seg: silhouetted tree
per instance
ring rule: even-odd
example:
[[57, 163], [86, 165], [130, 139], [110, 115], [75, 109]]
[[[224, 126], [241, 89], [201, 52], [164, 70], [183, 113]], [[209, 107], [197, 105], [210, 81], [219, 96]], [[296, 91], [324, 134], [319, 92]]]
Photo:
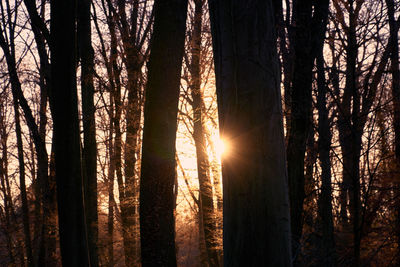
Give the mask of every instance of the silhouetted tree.
[[[317, 55], [316, 51], [319, 51], [323, 47], [328, 14], [329, 0], [313, 2], [308, 0], [300, 0], [298, 1], [293, 1], [292, 23], [293, 29], [289, 36], [289, 40], [292, 50], [291, 58], [286, 55], [285, 48], [281, 51], [283, 58], [287, 60], [283, 65], [293, 64], [292, 69], [285, 72], [285, 76], [286, 86], [291, 85], [290, 89], [286, 89], [286, 94], [285, 99], [288, 99], [290, 112], [287, 120], [288, 138], [287, 153], [291, 217], [292, 241], [292, 247], [295, 256], [299, 254], [300, 248], [300, 240], [302, 235], [303, 221], [303, 204], [305, 196], [305, 191], [304, 163], [307, 139], [309, 136], [312, 125], [312, 85], [314, 61]], [[286, 80], [291, 77], [290, 83]], [[280, 39], [285, 38], [282, 35]]]
[[[400, 16], [396, 21], [395, 14], [395, 1], [391, 0], [386, 0], [387, 9], [388, 14], [390, 35], [389, 39], [390, 47], [390, 70], [392, 77], [392, 84], [391, 84], [393, 103], [393, 125], [395, 134], [394, 143], [394, 147], [396, 166], [396, 171], [400, 173], [400, 80], [399, 57], [399, 42], [398, 35], [400, 24]], [[400, 206], [399, 208], [400, 201], [397, 201], [396, 216], [397, 219], [396, 224], [397, 244], [398, 244], [396, 263], [400, 265]]]
[[156, 0], [154, 4], [155, 17], [153, 34], [150, 46], [151, 51], [148, 66], [148, 80], [146, 88], [146, 99], [144, 113], [144, 122], [140, 189], [140, 218], [141, 254], [143, 266], [176, 266], [174, 211], [175, 205], [174, 188], [176, 172], [175, 147], [177, 124], [177, 117], [182, 59], [183, 55], [187, 8], [187, 0]]
[[90, 266], [85, 226], [82, 171], [81, 165], [80, 142], [77, 96], [76, 73], [76, 1], [51, 1], [51, 62], [52, 94], [54, 105], [52, 112], [54, 127], [55, 157], [55, 165], [57, 188], [57, 194], [61, 256], [63, 266]]
[[279, 65], [278, 61], [273, 7], [271, 1], [215, 1], [209, 1], [212, 32], [218, 103], [220, 132], [222, 137], [230, 143], [231, 148], [229, 154], [222, 158], [222, 166], [224, 206], [223, 210], [224, 228], [224, 266], [291, 266], [290, 227], [286, 162], [282, 120]]
[[83, 161], [83, 174], [84, 196], [86, 221], [86, 225], [91, 266], [99, 266], [98, 255], [98, 231], [97, 196], [97, 154], [96, 139], [95, 118], [94, 95], [94, 86], [93, 82], [94, 70], [94, 53], [91, 42], [91, 37], [90, 0], [83, 0], [78, 2], [77, 22], [78, 44], [81, 63], [81, 83], [82, 105], [82, 110], [83, 130], [84, 134], [82, 155]]
[[213, 199], [213, 187], [211, 182], [209, 157], [207, 151], [205, 118], [206, 118], [203, 96], [203, 91], [201, 87], [201, 58], [203, 14], [203, 10], [204, 0], [196, 0], [194, 3], [193, 29], [191, 33], [191, 48], [190, 46], [191, 56], [189, 70], [191, 76], [189, 88], [190, 87], [192, 99], [191, 104], [193, 111], [193, 137], [196, 149], [197, 167], [197, 172], [199, 181], [200, 193], [200, 199], [199, 216], [201, 216], [200, 223], [201, 231], [205, 231], [199, 235], [204, 237], [205, 245], [207, 252], [207, 259], [209, 266], [214, 266], [216, 267], [220, 265], [219, 260], [217, 244], [217, 228]]

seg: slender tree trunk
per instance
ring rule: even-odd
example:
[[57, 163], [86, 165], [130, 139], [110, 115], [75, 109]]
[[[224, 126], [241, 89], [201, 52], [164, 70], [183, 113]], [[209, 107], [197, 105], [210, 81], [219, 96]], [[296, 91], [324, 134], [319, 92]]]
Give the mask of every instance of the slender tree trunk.
[[[9, 253], [10, 258], [10, 262], [12, 266], [17, 265], [25, 265], [24, 253], [22, 244], [18, 235], [17, 220], [12, 196], [11, 192], [10, 179], [11, 178], [8, 174], [8, 163], [9, 165], [8, 154], [9, 152], [6, 146], [8, 138], [8, 134], [3, 132], [0, 136], [4, 141], [2, 150], [4, 151], [0, 160], [0, 178], [1, 190], [3, 194], [5, 216], [4, 217], [5, 222], [3, 223], [5, 232], [5, 236], [7, 249]], [[0, 124], [4, 125], [4, 121]], [[14, 101], [14, 105], [16, 104]]]
[[[360, 186], [359, 177], [359, 160], [361, 145], [357, 132], [359, 127], [358, 122], [360, 104], [359, 99], [360, 99], [356, 83], [356, 61], [358, 48], [356, 38], [356, 27], [357, 19], [352, 2], [351, 0], [349, 12], [349, 28], [347, 32], [346, 63], [346, 81], [342, 101], [340, 107], [338, 119], [339, 139], [342, 151], [343, 159], [343, 177], [341, 187], [341, 218], [344, 229], [351, 225], [353, 229], [353, 241], [354, 253], [353, 266], [359, 266], [359, 233], [359, 207], [360, 202], [359, 197], [359, 190]], [[347, 217], [347, 206], [349, 206], [350, 220]]]
[[203, 267], [210, 267], [209, 262], [206, 245], [204, 230], [204, 226], [203, 217], [201, 206], [201, 200], [199, 201], [197, 218], [199, 227], [198, 228], [198, 234], [199, 258], [200, 266]]
[[[395, 20], [395, 6], [393, 0], [386, 0], [386, 4], [388, 9], [389, 24], [390, 30], [390, 56], [391, 66], [390, 70], [392, 75], [392, 87], [393, 107], [394, 119], [393, 123], [395, 135], [394, 145], [395, 149], [396, 171], [400, 173], [400, 81], [399, 56], [399, 43], [398, 39], [399, 23], [399, 19]], [[397, 264], [400, 265], [400, 199], [396, 206], [396, 225], [397, 243], [398, 245], [396, 259]], [[399, 190], [399, 183], [397, 183], [397, 190]]]
[[27, 199], [25, 179], [25, 167], [23, 149], [22, 137], [21, 130], [19, 109], [17, 99], [14, 99], [14, 108], [15, 120], [16, 134], [18, 154], [19, 168], [20, 195], [21, 196], [22, 210], [23, 224], [25, 247], [25, 251], [27, 259], [27, 263], [28, 267], [34, 266], [31, 241], [30, 227], [29, 214], [29, 208]]
[[[135, 180], [136, 147], [139, 128], [141, 110], [139, 106], [137, 87], [138, 81], [137, 58], [132, 40], [129, 36], [129, 32], [126, 19], [125, 8], [125, 1], [121, 0], [117, 2], [119, 10], [118, 14], [122, 27], [122, 39], [126, 55], [125, 54], [128, 76], [128, 82], [127, 86], [128, 92], [128, 106], [126, 115], [127, 125], [127, 132], [125, 148], [125, 172], [125, 180], [123, 180], [122, 173], [122, 135], [120, 123], [122, 111], [121, 92], [121, 83], [120, 78], [121, 72], [117, 62], [118, 55], [116, 29], [115, 21], [116, 17], [110, 18], [109, 25], [111, 37], [111, 45], [110, 64], [113, 82], [113, 90], [112, 95], [115, 106], [115, 114], [112, 120], [115, 133], [114, 156], [114, 167], [117, 179], [121, 212], [123, 242], [125, 258], [125, 264], [128, 266], [137, 266], [139, 263], [139, 255], [137, 247], [138, 230], [136, 210], [137, 188], [137, 180]], [[133, 20], [137, 17], [137, 2], [134, 3]], [[112, 7], [112, 1], [107, 1], [110, 10]], [[123, 61], [124, 55], [120, 55]]]
[[[57, 264], [56, 246], [57, 241], [56, 210], [56, 192], [54, 176], [48, 175], [48, 158], [47, 153], [38, 153], [38, 171], [36, 187], [43, 188], [37, 190], [37, 201], [43, 205], [43, 215], [41, 219], [38, 219], [38, 223], [42, 225], [42, 228], [36, 227], [35, 235], [37, 237], [40, 229], [42, 233], [42, 241], [36, 237], [38, 244], [38, 265], [49, 264]], [[50, 66], [45, 41], [49, 42], [49, 33], [43, 19], [44, 15], [44, 8], [42, 8], [42, 13], [39, 17], [35, 1], [29, 0], [24, 0], [31, 22], [32, 31], [33, 31], [40, 60], [40, 92], [41, 96], [40, 109], [40, 116], [39, 135], [44, 141], [46, 133], [47, 117], [46, 113], [47, 107], [47, 100], [50, 93], [51, 82], [50, 75]], [[39, 211], [38, 206], [35, 210]], [[37, 146], [37, 141], [34, 145]]]
[[126, 129], [125, 152], [124, 157], [125, 163], [124, 167], [125, 175], [125, 199], [120, 198], [121, 208], [123, 204], [125, 210], [123, 220], [124, 246], [126, 266], [137, 266], [140, 262], [139, 236], [138, 211], [139, 185], [138, 173], [136, 171], [136, 166], [137, 160], [136, 156], [140, 131], [141, 111], [141, 104], [139, 100], [139, 86], [136, 84], [128, 93], [128, 107], [126, 111]]
[[[220, 213], [217, 216], [218, 219], [220, 214], [222, 216], [223, 205], [222, 192], [221, 179], [221, 175], [219, 167], [219, 159], [216, 151], [214, 142], [213, 141], [208, 131], [206, 134], [208, 144], [210, 145], [211, 149], [211, 153], [213, 158], [211, 162], [210, 163], [212, 176], [213, 178], [213, 184], [215, 192], [216, 202], [216, 212]], [[202, 106], [204, 106], [204, 99], [201, 101], [203, 101]], [[207, 128], [204, 128], [205, 131], [207, 131]], [[217, 224], [219, 224], [218, 221]]]
[[276, 42], [274, 16], [272, 1], [214, 1], [209, 2], [216, 74], [220, 132], [222, 137], [231, 144], [230, 153], [223, 157], [222, 162], [224, 205], [224, 266], [291, 266], [290, 222], [285, 150], [283, 131], [280, 86], [280, 78]]
[[127, 79], [128, 101], [126, 111], [126, 138], [124, 160], [125, 180], [119, 179], [119, 195], [121, 210], [124, 251], [125, 255], [125, 264], [128, 266], [138, 266], [140, 259], [140, 255], [138, 247], [139, 230], [137, 209], [138, 197], [138, 180], [135, 168], [136, 166], [136, 153], [141, 117], [140, 88], [140, 83], [141, 67], [144, 63], [140, 59], [140, 48], [137, 44], [137, 26], [139, 2], [138, 0], [133, 1], [130, 21], [133, 23], [130, 27], [128, 22], [125, 8], [126, 0], [117, 0], [118, 12], [118, 17], [121, 27], [120, 29], [122, 42], [124, 49], [124, 54], [120, 56], [126, 65]]
[[148, 64], [148, 81], [146, 89], [146, 100], [145, 105], [140, 188], [140, 217], [141, 247], [142, 266], [176, 266], [175, 232], [174, 207], [174, 186], [176, 173], [175, 168], [176, 163], [175, 158], [176, 150], [175, 146], [177, 125], [177, 117], [180, 83], [180, 76], [184, 46], [187, 6], [187, 0], [156, 0], [154, 4], [155, 17], [151, 47], [151, 52]]
[[[283, 107], [285, 120], [286, 136], [288, 138], [290, 129], [291, 121], [291, 82], [293, 79], [293, 61], [294, 57], [293, 44], [290, 40], [291, 35], [289, 34], [289, 38], [285, 37], [287, 36], [285, 32], [286, 28], [289, 33], [289, 27], [287, 27], [290, 23], [288, 18], [285, 22], [284, 18], [282, 0], [273, 0], [274, 7], [279, 48], [279, 51], [282, 57], [281, 64], [281, 69], [283, 73], [284, 100], [284, 105]], [[290, 7], [286, 9], [286, 13], [290, 15]]]
[[81, 62], [81, 83], [82, 105], [84, 139], [82, 155], [83, 159], [84, 196], [87, 232], [90, 261], [91, 266], [95, 267], [99, 265], [98, 256], [98, 224], [97, 201], [97, 152], [96, 139], [95, 118], [94, 95], [94, 86], [93, 82], [94, 68], [93, 57], [94, 59], [94, 53], [91, 42], [90, 4], [91, 0], [78, 1], [78, 22], [77, 26], [78, 34], [78, 40]]
[[205, 132], [203, 101], [203, 95], [201, 87], [200, 55], [201, 51], [201, 36], [202, 30], [203, 0], [196, 0], [195, 7], [193, 26], [191, 50], [191, 63], [190, 67], [191, 77], [191, 86], [190, 84], [192, 98], [193, 120], [193, 136], [196, 148], [197, 166], [197, 170], [199, 182], [200, 194], [200, 206], [201, 212], [198, 213], [202, 216], [200, 221], [203, 225], [201, 227], [204, 232], [204, 239], [207, 252], [207, 257], [209, 266], [220, 266], [216, 241], [217, 236], [216, 231], [216, 225], [213, 200], [213, 191], [210, 176], [210, 166], [207, 151], [207, 146], [205, 136]]
[[291, 217], [292, 243], [292, 250], [295, 256], [299, 254], [301, 249], [300, 242], [303, 224], [303, 204], [305, 196], [305, 190], [304, 163], [306, 147], [306, 142], [308, 137], [312, 119], [311, 114], [312, 102], [311, 91], [313, 60], [312, 54], [311, 31], [312, 7], [312, 1], [308, 0], [299, 0], [294, 3], [294, 20], [295, 26], [293, 40], [294, 58], [292, 87], [290, 97], [290, 123], [288, 135], [287, 158], [289, 185]]
[[114, 266], [114, 239], [113, 241], [114, 233], [114, 185], [115, 163], [114, 144], [113, 140], [114, 130], [113, 124], [114, 116], [114, 110], [113, 97], [111, 93], [110, 98], [110, 111], [109, 115], [110, 119], [109, 128], [108, 153], [109, 154], [108, 179], [108, 210], [107, 233], [107, 263], [109, 267]]
[[54, 102], [53, 115], [55, 151], [55, 160], [59, 225], [61, 255], [63, 266], [90, 266], [85, 225], [83, 189], [80, 148], [76, 78], [76, 38], [75, 21], [76, 3], [72, 0], [67, 1], [51, 1], [51, 60], [52, 94]]
[[[347, 36], [347, 44], [345, 48], [346, 54], [346, 71], [345, 75], [346, 79], [345, 86], [338, 112], [339, 114], [338, 118], [339, 140], [343, 156], [343, 180], [341, 186], [341, 193], [340, 197], [342, 226], [346, 230], [347, 226], [351, 226], [353, 234], [353, 266], [360, 266], [360, 253], [363, 223], [361, 216], [360, 167], [359, 163], [362, 145], [363, 130], [375, 99], [378, 86], [381, 80], [387, 63], [389, 58], [389, 52], [390, 42], [386, 47], [379, 60], [376, 70], [370, 68], [368, 73], [364, 77], [362, 88], [358, 82], [357, 65], [358, 46], [357, 39], [357, 31], [358, 15], [364, 2], [362, 1], [349, 1], [348, 9], [349, 15]], [[347, 205], [350, 216], [349, 221], [347, 217]], [[361, 87], [363, 94], [360, 90]]]
[[138, 174], [136, 171], [136, 165], [137, 161], [136, 154], [138, 146], [138, 141], [140, 132], [141, 110], [141, 104], [139, 100], [139, 85], [135, 83], [135, 87], [130, 89], [128, 93], [128, 101], [126, 113], [126, 129], [125, 152], [124, 157], [125, 163], [124, 167], [125, 175], [125, 199], [120, 198], [121, 206], [121, 210], [123, 204], [125, 209], [123, 221], [124, 243], [125, 259], [127, 266], [137, 266], [140, 262], [140, 250], [138, 246], [139, 235], [138, 212], [139, 183]]
[[[10, 37], [9, 44], [7, 44], [3, 36], [0, 34], [0, 45], [4, 52], [9, 72], [13, 97], [18, 100], [18, 102], [22, 109], [29, 129], [32, 135], [35, 145], [35, 150], [37, 154], [37, 165], [38, 163], [36, 180], [37, 182], [36, 195], [40, 200], [43, 210], [42, 218], [38, 222], [36, 225], [35, 238], [40, 236], [37, 250], [38, 258], [38, 264], [43, 265], [47, 263], [54, 264], [56, 253], [55, 238], [51, 237], [52, 229], [55, 229], [49, 225], [52, 208], [52, 202], [49, 194], [48, 165], [48, 157], [45, 145], [44, 134], [39, 130], [43, 130], [37, 125], [27, 101], [23, 94], [20, 81], [18, 77], [16, 66], [15, 56], [14, 39]], [[41, 113], [41, 124], [45, 129], [46, 121]], [[40, 216], [40, 209], [36, 215]], [[43, 105], [41, 104], [41, 110]]]
[[327, 93], [323, 54], [322, 46], [317, 57], [317, 66], [318, 78], [317, 82], [318, 90], [317, 104], [318, 112], [318, 150], [321, 169], [321, 192], [318, 199], [318, 206], [319, 218], [321, 223], [322, 233], [322, 241], [323, 245], [321, 258], [323, 259], [320, 265], [329, 266], [337, 266], [337, 260], [334, 237], [334, 231], [332, 209], [332, 196], [331, 173], [330, 151], [331, 147], [331, 141], [332, 137], [329, 116], [329, 112], [327, 108], [327, 100], [326, 102]]
[[[0, 137], [1, 147], [2, 153], [0, 159], [0, 189], [3, 195], [3, 207], [2, 212], [4, 209], [4, 214], [1, 219], [4, 226], [6, 243], [5, 245], [9, 254], [9, 265], [15, 266], [16, 262], [13, 251], [12, 240], [11, 236], [12, 234], [10, 227], [10, 207], [9, 196], [7, 192], [6, 186], [6, 182], [9, 178], [8, 177], [8, 149], [7, 145], [8, 135], [6, 129], [4, 117], [0, 115]], [[5, 112], [2, 109], [1, 112]]]
[[213, 156], [211, 163], [211, 171], [213, 179], [213, 184], [215, 192], [216, 204], [214, 210], [216, 221], [216, 230], [215, 239], [216, 237], [215, 243], [220, 264], [223, 265], [223, 236], [222, 238], [223, 232], [223, 204], [221, 178], [221, 172], [220, 165], [217, 153], [211, 137], [208, 133], [207, 136], [208, 142], [211, 147], [211, 152]]

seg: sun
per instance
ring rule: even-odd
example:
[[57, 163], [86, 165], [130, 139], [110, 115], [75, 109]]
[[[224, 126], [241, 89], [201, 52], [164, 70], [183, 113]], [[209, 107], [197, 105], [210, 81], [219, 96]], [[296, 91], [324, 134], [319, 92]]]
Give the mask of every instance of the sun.
[[222, 138], [217, 137], [215, 143], [215, 147], [218, 157], [222, 158], [220, 157], [226, 156], [229, 151], [229, 145], [227, 141]]

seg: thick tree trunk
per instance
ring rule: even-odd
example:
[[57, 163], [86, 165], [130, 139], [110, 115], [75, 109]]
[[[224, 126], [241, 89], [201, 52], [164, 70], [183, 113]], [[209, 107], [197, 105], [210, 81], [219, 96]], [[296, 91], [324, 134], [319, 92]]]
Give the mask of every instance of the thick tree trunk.
[[180, 76], [184, 45], [187, 8], [187, 0], [156, 0], [154, 4], [155, 17], [150, 58], [148, 64], [148, 83], [146, 89], [146, 100], [145, 105], [140, 190], [140, 225], [142, 266], [176, 266], [174, 206], [174, 186], [176, 173], [175, 168], [175, 147], [177, 124], [177, 114], [178, 108]]
[[89, 266], [83, 199], [83, 186], [81, 166], [80, 144], [76, 80], [76, 46], [75, 16], [76, 6], [74, 0], [67, 1], [51, 1], [51, 53], [52, 89], [54, 104], [53, 113], [55, 152], [55, 160], [59, 225], [61, 255], [63, 266]]
[[224, 266], [291, 266], [290, 228], [288, 190], [282, 119], [279, 66], [277, 54], [274, 17], [272, 1], [214, 1], [209, 1], [216, 72], [219, 116], [221, 136], [230, 143], [231, 148], [229, 153], [223, 157], [222, 162], [224, 205]]
[[81, 62], [81, 85], [82, 105], [83, 127], [84, 136], [82, 156], [83, 158], [83, 176], [86, 223], [88, 241], [88, 245], [90, 257], [90, 265], [94, 267], [99, 266], [98, 255], [98, 224], [97, 201], [97, 152], [96, 139], [95, 118], [94, 95], [94, 86], [93, 82], [94, 68], [93, 57], [94, 59], [94, 53], [91, 42], [90, 4], [91, 0], [78, 1], [78, 21], [77, 26], [79, 51]]

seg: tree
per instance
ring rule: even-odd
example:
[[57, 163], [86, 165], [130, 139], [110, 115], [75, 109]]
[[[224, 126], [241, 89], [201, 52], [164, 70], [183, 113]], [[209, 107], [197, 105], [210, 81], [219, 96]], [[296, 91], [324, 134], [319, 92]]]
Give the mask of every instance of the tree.
[[[357, 267], [360, 263], [360, 253], [364, 222], [362, 208], [360, 172], [360, 159], [363, 146], [363, 132], [374, 103], [377, 92], [389, 58], [388, 44], [383, 47], [378, 41], [376, 47], [372, 52], [372, 62], [367, 65], [366, 52], [360, 54], [360, 50], [368, 51], [368, 43], [360, 40], [370, 39], [368, 25], [363, 25], [358, 18], [362, 13], [363, 8], [373, 9], [378, 3], [374, 1], [351, 1], [342, 8], [340, 1], [335, 0], [333, 3], [336, 11], [335, 22], [336, 30], [339, 26], [345, 30], [341, 40], [346, 57], [345, 62], [345, 78], [344, 87], [341, 93], [339, 88], [335, 88], [338, 114], [337, 124], [339, 135], [339, 141], [342, 152], [342, 160], [343, 164], [340, 197], [340, 214], [341, 224], [344, 229], [352, 229], [353, 253], [352, 263]], [[374, 16], [375, 22], [379, 25], [382, 20], [382, 16]], [[344, 17], [344, 11], [349, 18], [347, 21]], [[367, 201], [367, 194], [362, 197]], [[359, 54], [363, 55], [362, 59], [358, 58]], [[361, 79], [360, 73], [365, 72]], [[375, 35], [380, 33], [376, 31]]]
[[285, 54], [285, 50], [282, 51], [283, 58], [287, 61], [283, 62], [284, 70], [289, 69], [284, 65], [293, 64], [292, 73], [284, 72], [290, 77], [285, 77], [285, 83], [291, 77], [291, 88], [285, 92], [290, 95], [284, 98], [289, 99], [290, 113], [288, 116], [288, 140], [287, 151], [290, 203], [291, 214], [292, 244], [293, 252], [297, 255], [300, 250], [300, 240], [302, 235], [303, 219], [303, 204], [305, 196], [305, 189], [304, 163], [306, 148], [306, 144], [310, 134], [310, 130], [312, 126], [312, 86], [314, 61], [317, 55], [316, 52], [322, 49], [324, 42], [325, 32], [327, 21], [329, 5], [329, 0], [313, 2], [308, 0], [300, 1], [293, 1], [293, 7], [292, 24], [294, 27], [293, 31], [289, 36], [290, 46], [293, 48], [291, 58], [292, 62], [287, 62], [290, 59]]
[[317, 57], [317, 79], [318, 95], [317, 99], [318, 119], [318, 151], [321, 168], [321, 192], [318, 198], [318, 209], [320, 222], [322, 230], [322, 240], [323, 245], [322, 252], [322, 264], [325, 266], [336, 266], [337, 264], [334, 236], [334, 228], [332, 210], [332, 195], [331, 172], [330, 152], [332, 139], [331, 127], [330, 126], [331, 120], [329, 117], [329, 110], [327, 107], [327, 86], [325, 78], [323, 51], [322, 46]]
[[52, 95], [54, 103], [52, 114], [54, 126], [55, 158], [55, 166], [56, 174], [60, 240], [61, 257], [63, 266], [89, 266], [83, 199], [83, 185], [81, 165], [80, 144], [76, 79], [76, 19], [76, 8], [75, 1], [51, 1], [51, 59]]
[[[50, 166], [50, 175], [47, 176], [48, 160], [48, 155], [43, 153], [36, 153], [39, 155], [38, 160], [38, 170], [37, 181], [35, 184], [36, 197], [35, 208], [35, 227], [34, 236], [35, 244], [38, 248], [36, 254], [38, 254], [38, 264], [43, 265], [50, 261], [55, 265], [57, 261], [56, 255], [57, 223], [57, 215], [55, 178], [51, 170], [52, 166]], [[46, 128], [48, 120], [47, 115], [47, 101], [52, 108], [51, 93], [51, 65], [49, 61], [48, 48], [50, 41], [50, 35], [44, 20], [46, 16], [46, 5], [42, 3], [39, 16], [35, 0], [23, 0], [28, 12], [31, 27], [33, 32], [40, 64], [39, 68], [40, 102], [40, 108], [39, 115], [40, 119], [39, 126], [39, 135], [44, 141], [46, 137]], [[39, 216], [41, 208], [43, 209], [43, 218]], [[45, 235], [41, 238], [37, 238], [43, 235]], [[45, 250], [45, 253], [40, 251]]]
[[[6, 1], [7, 12], [2, 6], [3, 14], [8, 14], [8, 20], [3, 19], [4, 35], [0, 35], [0, 45], [4, 52], [9, 72], [10, 79], [13, 97], [21, 107], [22, 109], [34, 142], [38, 165], [37, 169], [36, 198], [41, 201], [37, 201], [37, 208], [34, 239], [38, 240], [36, 251], [38, 265], [56, 262], [55, 255], [56, 246], [55, 233], [55, 218], [54, 193], [50, 186], [50, 178], [48, 174], [48, 156], [45, 144], [45, 134], [47, 119], [45, 112], [46, 110], [47, 96], [46, 89], [41, 83], [40, 112], [40, 125], [36, 123], [32, 110], [27, 101], [22, 90], [22, 85], [17, 71], [16, 50], [15, 39], [17, 35], [16, 31], [16, 21], [19, 4], [14, 6], [14, 10], [11, 10], [9, 1]], [[43, 215], [40, 214], [40, 208], [43, 208]]]
[[83, 160], [83, 177], [84, 195], [86, 222], [90, 260], [90, 266], [99, 266], [98, 257], [98, 225], [97, 202], [97, 157], [96, 136], [95, 117], [94, 94], [94, 86], [93, 82], [94, 70], [94, 53], [91, 42], [90, 0], [78, 1], [77, 27], [79, 51], [81, 62], [81, 83], [82, 105], [83, 127], [84, 135], [82, 156]]
[[215, 218], [215, 213], [213, 199], [213, 188], [211, 183], [209, 158], [207, 154], [206, 132], [205, 119], [205, 109], [203, 97], [203, 91], [201, 87], [201, 69], [200, 58], [202, 42], [203, 8], [205, 0], [195, 0], [195, 7], [193, 19], [193, 30], [191, 34], [191, 59], [189, 69], [191, 75], [190, 86], [192, 99], [191, 104], [193, 111], [193, 137], [196, 149], [197, 167], [197, 172], [199, 181], [200, 197], [199, 216], [201, 216], [199, 221], [200, 227], [200, 231], [205, 231], [199, 235], [204, 237], [205, 245], [207, 252], [207, 259], [209, 266], [220, 266], [217, 245], [217, 226]]
[[220, 130], [221, 136], [231, 144], [230, 153], [222, 159], [223, 190], [224, 200], [223, 216], [224, 222], [224, 266], [291, 266], [290, 227], [287, 178], [282, 119], [279, 67], [276, 44], [274, 16], [272, 1], [213, 1], [209, 2], [212, 31], [214, 56], [216, 75]]
[[287, 160], [288, 172], [291, 220], [292, 240], [292, 248], [294, 255], [298, 255], [300, 248], [300, 239], [302, 234], [303, 220], [303, 204], [305, 196], [304, 187], [305, 187], [304, 168], [304, 163], [307, 139], [309, 134], [312, 120], [311, 116], [312, 100], [311, 96], [312, 72], [314, 61], [312, 55], [312, 46], [311, 39], [312, 33], [311, 29], [312, 11], [312, 1], [306, 0], [293, 1], [293, 13], [292, 17], [294, 29], [290, 41], [292, 43], [294, 54], [293, 69], [290, 92], [290, 114], [288, 130]]
[[[390, 63], [391, 68], [390, 69], [392, 77], [392, 84], [393, 112], [394, 117], [393, 122], [394, 129], [395, 135], [394, 144], [396, 167], [398, 173], [400, 170], [400, 80], [399, 57], [399, 46], [398, 33], [400, 25], [400, 16], [396, 21], [395, 16], [395, 6], [393, 0], [385, 0], [388, 10], [389, 25], [390, 35], [389, 39], [390, 51]], [[398, 246], [397, 253], [397, 264], [400, 264], [400, 209], [397, 205], [396, 215], [397, 217], [396, 226], [397, 242]], [[396, 205], [400, 204], [398, 200]]]
[[[138, 212], [139, 175], [138, 166], [140, 153], [141, 121], [143, 105], [143, 89], [146, 78], [144, 64], [148, 58], [149, 50], [148, 42], [153, 17], [152, 6], [146, 1], [127, 1], [123, 0], [115, 1], [101, 1], [101, 8], [109, 32], [100, 31], [101, 23], [96, 14], [94, 14], [94, 22], [98, 35], [101, 49], [100, 53], [105, 66], [108, 81], [100, 79], [101, 83], [104, 83], [106, 91], [109, 89], [112, 96], [113, 107], [115, 111], [110, 108], [107, 112], [115, 127], [115, 153], [112, 157], [115, 162], [115, 170], [117, 179], [119, 204], [121, 211], [121, 221], [125, 264], [131, 267], [140, 263], [139, 235]], [[123, 140], [124, 130], [127, 137]], [[107, 40], [111, 42], [107, 46]], [[107, 107], [109, 104], [104, 103]]]
[[152, 39], [150, 46], [151, 51], [148, 66], [148, 80], [146, 90], [146, 100], [145, 104], [140, 189], [140, 217], [141, 253], [143, 266], [176, 266], [174, 215], [174, 186], [176, 173], [175, 168], [175, 141], [176, 137], [180, 76], [183, 55], [187, 7], [187, 0], [175, 0], [165, 1], [157, 0], [154, 4], [155, 19]]

